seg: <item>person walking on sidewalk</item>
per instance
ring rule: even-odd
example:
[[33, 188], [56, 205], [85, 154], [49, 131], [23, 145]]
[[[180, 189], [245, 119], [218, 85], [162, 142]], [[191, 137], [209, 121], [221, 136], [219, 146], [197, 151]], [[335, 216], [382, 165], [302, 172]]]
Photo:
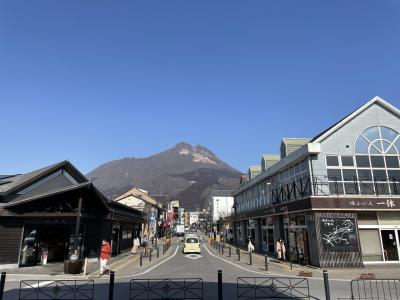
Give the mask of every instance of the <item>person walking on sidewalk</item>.
[[278, 239], [276, 243], [276, 253], [279, 260], [286, 260], [286, 250], [284, 242], [282, 239]]
[[100, 258], [100, 275], [103, 275], [105, 270], [109, 271], [108, 272], [112, 270], [106, 265], [110, 256], [111, 247], [108, 241], [106, 240], [102, 240], [102, 244]]
[[140, 241], [138, 237], [139, 236], [136, 236], [133, 242], [133, 247], [131, 251], [132, 254], [136, 254], [138, 252], [140, 245]]
[[251, 236], [248, 236], [248, 251], [249, 253], [254, 252], [255, 248], [253, 243], [252, 240]]

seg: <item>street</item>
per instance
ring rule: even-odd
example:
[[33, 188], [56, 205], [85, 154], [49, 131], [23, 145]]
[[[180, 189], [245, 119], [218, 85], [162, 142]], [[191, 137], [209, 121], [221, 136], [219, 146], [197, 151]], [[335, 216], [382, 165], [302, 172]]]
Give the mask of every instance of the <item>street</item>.
[[[235, 260], [220, 256], [210, 247], [202, 244], [202, 250], [200, 255], [196, 254], [183, 255], [182, 250], [182, 244], [178, 239], [174, 239], [172, 246], [166, 256], [140, 268], [136, 259], [134, 263], [125, 263], [114, 269], [116, 273], [114, 291], [114, 299], [129, 299], [130, 287], [130, 281], [133, 279], [172, 279], [176, 278], [189, 280], [190, 279], [203, 279], [203, 299], [218, 299], [218, 291], [217, 278], [218, 270], [222, 270], [223, 292], [223, 299], [236, 299], [237, 295], [237, 283], [238, 277], [277, 277], [277, 274], [273, 274], [266, 272], [261, 269], [250, 269], [246, 264], [240, 263]], [[46, 280], [45, 284], [52, 283], [51, 277], [46, 277], [40, 278], [36, 276], [32, 278], [20, 276], [9, 276], [5, 288], [5, 299], [18, 299], [19, 281], [23, 279]], [[88, 277], [94, 281], [94, 299], [108, 299], [109, 287], [109, 276], [97, 277]], [[349, 281], [330, 280], [331, 295], [332, 299], [345, 298], [350, 298], [350, 288]], [[325, 299], [324, 283], [322, 279], [310, 278], [308, 281], [312, 299]], [[79, 275], [76, 279], [86, 280]]]

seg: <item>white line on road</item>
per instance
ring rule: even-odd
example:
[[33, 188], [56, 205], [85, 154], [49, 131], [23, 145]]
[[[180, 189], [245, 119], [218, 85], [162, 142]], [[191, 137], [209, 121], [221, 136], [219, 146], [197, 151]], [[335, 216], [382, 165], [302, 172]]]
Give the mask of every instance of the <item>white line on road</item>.
[[[204, 243], [204, 247], [210, 255], [223, 261], [237, 267], [246, 271], [258, 274], [264, 275], [273, 275], [281, 277], [283, 276], [282, 274], [269, 272], [260, 272], [252, 270], [246, 268], [236, 264], [230, 261], [215, 255], [211, 253], [211, 252]], [[344, 279], [329, 279], [329, 281], [340, 281], [349, 282], [352, 280]], [[323, 278], [307, 278], [310, 280], [323, 280]], [[290, 276], [285, 275], [285, 277], [299, 278], [299, 276], [289, 275]]]
[[133, 277], [142, 275], [147, 273], [151, 271], [159, 266], [164, 263], [173, 258], [177, 254], [178, 250], [181, 246], [177, 246], [176, 250], [175, 250], [174, 254], [157, 264], [152, 267], [141, 273], [128, 275], [124, 276], [116, 277], [116, 279], [119, 279]]

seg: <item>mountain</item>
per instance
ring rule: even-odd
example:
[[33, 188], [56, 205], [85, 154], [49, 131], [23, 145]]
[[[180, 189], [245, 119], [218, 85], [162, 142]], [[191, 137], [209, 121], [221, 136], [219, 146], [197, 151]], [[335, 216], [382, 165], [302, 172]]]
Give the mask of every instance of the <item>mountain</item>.
[[134, 186], [144, 189], [155, 195], [169, 195], [171, 198], [180, 200], [181, 206], [188, 210], [194, 210], [198, 204], [200, 208], [204, 207], [205, 203], [212, 189], [234, 189], [239, 183], [241, 173], [221, 160], [210, 150], [200, 145], [194, 146], [187, 143], [179, 143], [176, 146], [165, 151], [145, 158], [127, 158], [111, 161], [100, 166], [90, 172], [87, 176], [107, 197], [113, 198], [127, 191]]

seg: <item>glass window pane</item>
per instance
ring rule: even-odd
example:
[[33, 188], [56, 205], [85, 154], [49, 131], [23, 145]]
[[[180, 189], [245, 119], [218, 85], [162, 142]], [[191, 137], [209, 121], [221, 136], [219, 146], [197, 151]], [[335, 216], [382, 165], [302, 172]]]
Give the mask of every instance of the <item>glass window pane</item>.
[[373, 183], [367, 182], [361, 182], [359, 183], [360, 189], [360, 193], [363, 195], [373, 195], [375, 194], [374, 185]]
[[391, 193], [393, 195], [399, 195], [400, 193], [400, 183], [398, 182], [392, 182], [390, 183]]
[[400, 170], [387, 170], [389, 179], [391, 181], [400, 181]]
[[328, 180], [332, 180], [333, 181], [337, 180], [341, 181], [342, 180], [341, 171], [340, 169], [329, 169], [327, 170], [328, 176]]
[[356, 170], [358, 171], [358, 178], [362, 181], [372, 181], [372, 177], [371, 170], [369, 169], [360, 169]]
[[393, 146], [391, 146], [386, 152], [386, 154], [397, 154], [396, 148]]
[[372, 167], [383, 168], [385, 167], [384, 162], [384, 160], [382, 156], [371, 156], [371, 161]]
[[304, 160], [300, 163], [301, 171], [308, 171], [308, 164], [307, 160]]
[[387, 149], [388, 151], [388, 149], [390, 145], [391, 144], [386, 141], [382, 141], [383, 146], [383, 150], [385, 153]]
[[379, 139], [378, 127], [376, 126], [368, 128], [362, 132], [363, 135], [371, 141], [373, 141], [377, 139]]
[[372, 145], [375, 147], [372, 147], [371, 146], [370, 151], [374, 150], [372, 149], [375, 148], [380, 152], [382, 152], [382, 147], [381, 140], [377, 140], [379, 141], [375, 141]]
[[329, 182], [329, 186], [330, 192], [331, 195], [338, 194], [343, 194], [343, 186], [342, 182]]
[[357, 190], [358, 188], [357, 183], [349, 182], [345, 182], [344, 185], [345, 189], [345, 193], [348, 194], [357, 194]]
[[394, 144], [394, 145], [397, 149], [398, 152], [400, 148], [400, 138], [397, 138], [397, 139]]
[[369, 144], [363, 137], [359, 136], [357, 139], [355, 146], [355, 152], [358, 153], [368, 153], [368, 148]]
[[377, 193], [380, 195], [389, 195], [389, 191], [388, 184], [386, 183], [376, 183]]
[[338, 156], [327, 156], [326, 159], [327, 162], [327, 166], [339, 166]]
[[370, 167], [370, 163], [369, 158], [368, 156], [356, 156], [356, 163], [358, 167]]
[[387, 179], [386, 175], [386, 171], [384, 170], [373, 170], [373, 174], [375, 182], [376, 181], [386, 181]]
[[354, 169], [343, 169], [343, 180], [346, 181], [354, 181], [356, 178], [356, 170]]
[[353, 156], [341, 156], [342, 164], [342, 166], [354, 166]]
[[391, 142], [394, 140], [397, 135], [397, 132], [387, 127], [380, 127], [381, 132], [381, 136], [382, 138], [387, 140]]
[[373, 146], [371, 145], [369, 152], [369, 153], [374, 154], [381, 154], [381, 152]]
[[386, 163], [386, 167], [389, 168], [399, 168], [399, 160], [397, 156], [387, 156], [385, 157]]

